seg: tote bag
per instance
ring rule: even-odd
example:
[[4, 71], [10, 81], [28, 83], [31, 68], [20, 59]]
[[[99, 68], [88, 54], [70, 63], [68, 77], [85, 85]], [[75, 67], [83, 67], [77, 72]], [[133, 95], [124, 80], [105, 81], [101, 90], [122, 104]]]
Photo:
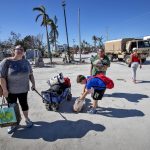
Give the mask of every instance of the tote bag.
[[16, 125], [17, 123], [16, 115], [15, 112], [14, 107], [8, 107], [8, 104], [5, 104], [4, 99], [3, 97], [2, 104], [0, 106], [0, 127], [4, 127]]

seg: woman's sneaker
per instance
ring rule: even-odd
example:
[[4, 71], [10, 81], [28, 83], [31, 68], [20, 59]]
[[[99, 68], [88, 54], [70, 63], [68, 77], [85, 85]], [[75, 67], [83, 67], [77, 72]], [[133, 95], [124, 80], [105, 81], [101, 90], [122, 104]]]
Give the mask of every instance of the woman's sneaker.
[[33, 122], [29, 119], [25, 121], [26, 123], [26, 127], [29, 128], [33, 126]]
[[96, 114], [97, 110], [93, 108], [88, 111], [87, 112], [87, 113], [92, 114]]
[[16, 131], [17, 127], [18, 126], [10, 126], [10, 128], [9, 126], [7, 130], [8, 134], [11, 134]]

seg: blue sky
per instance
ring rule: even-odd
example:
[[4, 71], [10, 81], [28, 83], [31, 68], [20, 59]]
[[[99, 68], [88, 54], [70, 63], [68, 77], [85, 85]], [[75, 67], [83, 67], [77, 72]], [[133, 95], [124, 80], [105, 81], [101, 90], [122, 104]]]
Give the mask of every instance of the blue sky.
[[[73, 39], [75, 39], [75, 43], [78, 44], [78, 21], [77, 23], [78, 7], [81, 11], [81, 39], [86, 41], [92, 44], [92, 36], [95, 35], [99, 36], [103, 36], [105, 42], [106, 38], [106, 31], [108, 31], [108, 36], [109, 40], [126, 37], [139, 37], [143, 36], [150, 35], [150, 0], [66, 0], [67, 26], [68, 24], [69, 42], [71, 46], [73, 43]], [[20, 33], [22, 38], [27, 35], [36, 35], [42, 32], [45, 36], [45, 31], [44, 27], [40, 27], [40, 19], [37, 24], [34, 19], [38, 13], [32, 11], [33, 7], [44, 5], [46, 8], [48, 14], [52, 19], [56, 15], [58, 19], [59, 40], [58, 40], [61, 44], [66, 43], [66, 39], [64, 21], [63, 10], [61, 4], [62, 0], [0, 0], [0, 40], [4, 40], [8, 38], [11, 30], [17, 33]]]

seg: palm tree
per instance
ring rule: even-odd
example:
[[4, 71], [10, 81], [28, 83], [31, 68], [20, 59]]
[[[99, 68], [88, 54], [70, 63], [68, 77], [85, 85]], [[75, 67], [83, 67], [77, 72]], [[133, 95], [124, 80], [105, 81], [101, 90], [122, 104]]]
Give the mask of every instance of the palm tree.
[[55, 21], [51, 20], [49, 20], [51, 21], [47, 23], [50, 25], [51, 29], [51, 30], [49, 34], [50, 39], [51, 43], [53, 43], [55, 46], [55, 52], [57, 49], [56, 43], [59, 35], [57, 28], [59, 27], [55, 24], [57, 24], [57, 18], [55, 15], [54, 20]]
[[96, 49], [97, 37], [94, 35], [93, 34], [92, 41], [93, 39], [95, 49]]
[[101, 37], [97, 37], [97, 41], [99, 42], [99, 48], [102, 48], [103, 46], [103, 41], [102, 43], [103, 38], [102, 35]]
[[46, 29], [47, 45], [49, 54], [50, 61], [52, 65], [52, 56], [50, 48], [49, 38], [48, 33], [48, 20], [50, 22], [51, 19], [49, 17], [47, 13], [46, 15], [46, 11], [44, 6], [39, 6], [41, 7], [37, 7], [33, 8], [33, 11], [37, 11], [41, 13], [39, 14], [38, 14], [36, 18], [36, 23], [40, 17], [42, 17], [42, 21], [41, 26], [44, 26]]
[[84, 39], [82, 42], [83, 46], [84, 49], [86, 46], [86, 41]]
[[85, 42], [85, 47], [88, 47], [88, 42]]

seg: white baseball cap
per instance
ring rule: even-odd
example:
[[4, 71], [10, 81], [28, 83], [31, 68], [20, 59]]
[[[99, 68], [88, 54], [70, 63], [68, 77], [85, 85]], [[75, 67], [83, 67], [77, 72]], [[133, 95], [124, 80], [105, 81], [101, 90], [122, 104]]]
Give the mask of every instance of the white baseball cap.
[[132, 51], [137, 51], [137, 48], [133, 48]]

